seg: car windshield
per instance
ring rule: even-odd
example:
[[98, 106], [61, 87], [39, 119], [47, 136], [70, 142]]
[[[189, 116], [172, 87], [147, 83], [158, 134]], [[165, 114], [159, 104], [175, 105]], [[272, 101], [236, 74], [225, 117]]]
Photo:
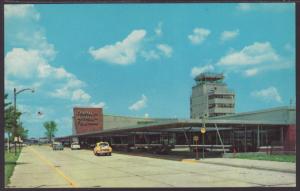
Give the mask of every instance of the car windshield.
[[100, 143], [99, 146], [102, 147], [109, 146], [108, 143]]

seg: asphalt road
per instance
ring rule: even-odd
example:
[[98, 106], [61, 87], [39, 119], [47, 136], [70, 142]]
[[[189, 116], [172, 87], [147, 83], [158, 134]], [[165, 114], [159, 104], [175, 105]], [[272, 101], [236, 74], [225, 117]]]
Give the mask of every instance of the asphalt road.
[[28, 146], [23, 149], [8, 187], [29, 188], [43, 188], [80, 187], [177, 187], [253, 187], [276, 186], [296, 186], [296, 174], [262, 170], [258, 170], [209, 164], [201, 163], [195, 163], [188, 160], [178, 161], [113, 153], [112, 156], [94, 156], [91, 150], [79, 150], [73, 151], [66, 147], [63, 151], [54, 151], [48, 146]]

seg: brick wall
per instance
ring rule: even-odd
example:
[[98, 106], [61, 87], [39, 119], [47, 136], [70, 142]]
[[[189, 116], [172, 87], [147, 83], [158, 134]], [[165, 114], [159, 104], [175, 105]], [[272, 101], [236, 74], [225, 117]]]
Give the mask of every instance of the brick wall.
[[289, 125], [286, 129], [285, 127], [284, 136], [284, 151], [295, 151], [296, 149], [296, 125]]

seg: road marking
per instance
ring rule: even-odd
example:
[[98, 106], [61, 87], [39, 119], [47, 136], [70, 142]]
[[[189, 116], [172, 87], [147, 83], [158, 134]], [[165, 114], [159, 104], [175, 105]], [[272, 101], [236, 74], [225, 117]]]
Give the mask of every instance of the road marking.
[[192, 159], [182, 159], [181, 162], [186, 163], [198, 163], [200, 162]]
[[39, 159], [51, 168], [57, 173], [61, 176], [68, 182], [71, 187], [77, 187], [77, 184], [72, 180], [68, 177], [58, 168], [48, 160], [34, 149], [33, 148], [29, 148]]

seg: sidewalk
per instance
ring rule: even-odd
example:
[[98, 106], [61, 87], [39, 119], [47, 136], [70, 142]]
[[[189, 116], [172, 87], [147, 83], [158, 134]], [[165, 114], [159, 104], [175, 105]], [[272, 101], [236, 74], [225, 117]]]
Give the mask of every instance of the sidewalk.
[[229, 166], [236, 167], [248, 168], [253, 169], [266, 170], [283, 172], [292, 173], [296, 173], [296, 163], [282, 162], [271, 161], [255, 160], [243, 159], [223, 158], [207, 158], [207, 159], [196, 161], [198, 160], [192, 159], [185, 159], [185, 161], [187, 161], [212, 164]]

